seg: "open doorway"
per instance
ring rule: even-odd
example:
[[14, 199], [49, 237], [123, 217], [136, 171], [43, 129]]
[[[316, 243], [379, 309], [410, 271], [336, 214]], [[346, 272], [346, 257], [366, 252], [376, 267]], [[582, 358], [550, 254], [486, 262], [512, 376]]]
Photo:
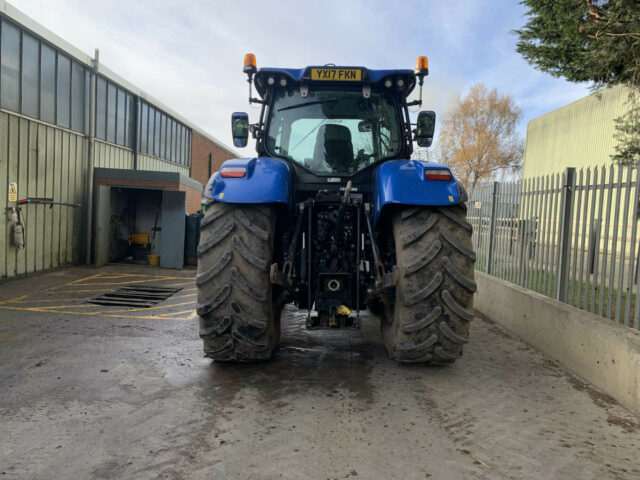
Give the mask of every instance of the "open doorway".
[[160, 190], [116, 187], [112, 187], [110, 199], [110, 211], [109, 234], [110, 238], [109, 263], [154, 264], [158, 260], [161, 252], [162, 235], [161, 231], [162, 219], [162, 198], [164, 193]]
[[100, 266], [109, 263], [143, 264], [156, 265], [167, 268], [182, 268], [184, 263], [185, 197], [185, 192], [156, 189], [114, 186], [101, 186], [97, 189], [95, 255], [96, 265]]

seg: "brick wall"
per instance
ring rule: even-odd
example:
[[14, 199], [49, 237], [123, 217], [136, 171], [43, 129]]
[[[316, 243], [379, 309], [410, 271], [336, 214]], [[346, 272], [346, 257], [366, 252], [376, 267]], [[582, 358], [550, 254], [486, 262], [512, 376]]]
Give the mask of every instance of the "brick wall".
[[211, 170], [212, 173], [218, 171], [222, 163], [227, 160], [232, 158], [236, 158], [236, 155], [212, 142], [206, 138], [193, 131], [191, 138], [191, 164], [190, 177], [205, 185], [206, 185], [209, 179], [209, 159], [211, 154], [212, 165]]
[[190, 214], [198, 212], [201, 208], [201, 200], [202, 196], [201, 192], [185, 186], [181, 184], [179, 190], [186, 192], [185, 204], [185, 208], [186, 212]]

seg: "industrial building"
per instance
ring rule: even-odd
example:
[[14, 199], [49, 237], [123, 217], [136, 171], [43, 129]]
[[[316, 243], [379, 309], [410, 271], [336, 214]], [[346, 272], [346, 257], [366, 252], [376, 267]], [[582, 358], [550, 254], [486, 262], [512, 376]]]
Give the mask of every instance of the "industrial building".
[[[185, 213], [199, 212], [203, 185], [223, 161], [237, 155], [221, 142], [197, 127], [174, 111], [100, 64], [97, 52], [95, 58], [90, 57], [5, 2], [0, 1], [0, 207], [5, 215], [0, 225], [0, 278], [47, 270], [74, 263], [102, 264], [132, 257], [131, 239], [150, 234], [138, 255], [143, 261], [146, 254], [160, 255], [160, 266], [178, 268], [182, 267]], [[78, 207], [33, 202], [22, 206], [18, 216], [15, 208], [19, 200], [28, 198], [82, 205]], [[18, 224], [24, 228], [24, 247], [14, 235]]]
[[615, 135], [615, 119], [623, 115], [627, 110], [628, 90], [621, 85], [599, 91], [534, 119], [530, 121], [527, 127], [523, 171], [523, 179], [533, 178], [538, 176], [561, 173], [568, 167], [581, 168], [612, 165], [611, 155], [615, 153], [616, 140]]

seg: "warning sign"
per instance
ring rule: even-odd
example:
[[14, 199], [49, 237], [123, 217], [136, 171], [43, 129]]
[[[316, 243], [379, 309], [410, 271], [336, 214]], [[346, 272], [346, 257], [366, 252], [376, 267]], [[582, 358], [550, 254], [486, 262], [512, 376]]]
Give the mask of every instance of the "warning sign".
[[11, 202], [16, 202], [17, 200], [17, 183], [13, 182], [9, 182], [8, 197], [8, 201]]

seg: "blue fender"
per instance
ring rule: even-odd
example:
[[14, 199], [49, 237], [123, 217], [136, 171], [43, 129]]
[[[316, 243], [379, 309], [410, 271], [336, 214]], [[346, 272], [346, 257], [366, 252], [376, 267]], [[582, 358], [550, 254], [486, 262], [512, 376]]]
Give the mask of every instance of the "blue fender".
[[413, 160], [389, 160], [378, 167], [375, 174], [374, 193], [374, 222], [377, 222], [385, 205], [394, 204], [432, 206], [454, 205], [461, 202], [462, 193], [452, 174], [451, 180], [427, 180], [426, 175], [427, 170], [434, 169], [443, 169], [450, 170], [445, 166], [438, 163]]
[[221, 178], [219, 171], [216, 176], [211, 188], [212, 195], [216, 202], [231, 203], [281, 203], [290, 204], [292, 196], [292, 173], [290, 167], [285, 161], [276, 158], [262, 157], [263, 158], [239, 159], [234, 159], [224, 162], [220, 168], [221, 172], [225, 167], [243, 167], [247, 169], [246, 176], [239, 178]]

